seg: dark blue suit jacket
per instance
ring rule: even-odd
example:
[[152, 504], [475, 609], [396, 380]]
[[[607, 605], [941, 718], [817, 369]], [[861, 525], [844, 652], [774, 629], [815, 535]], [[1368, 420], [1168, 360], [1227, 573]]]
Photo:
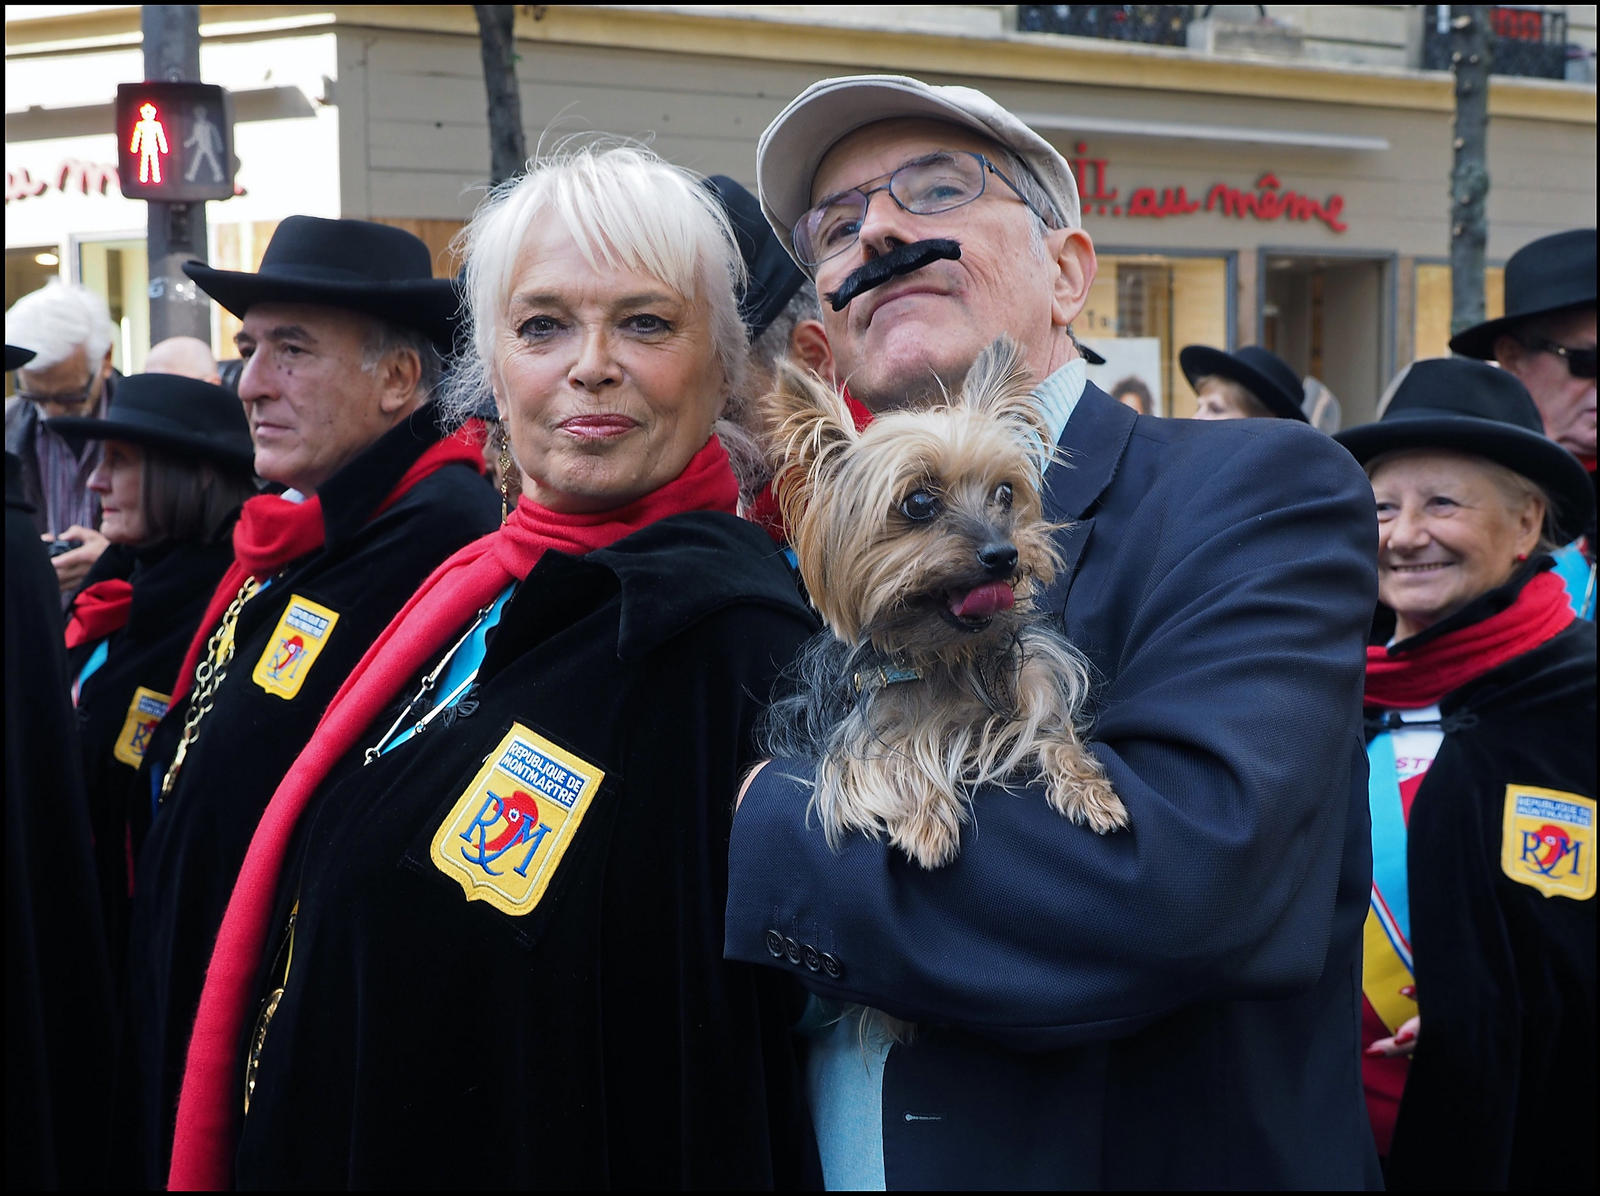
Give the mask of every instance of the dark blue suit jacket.
[[726, 955], [786, 970], [827, 998], [869, 1004], [922, 1025], [915, 1043], [892, 1049], [884, 1075], [884, 1159], [889, 1187], [1360, 1188], [1380, 1181], [1361, 1091], [1358, 1035], [1362, 930], [1371, 876], [1361, 709], [1365, 642], [1376, 597], [1376, 521], [1370, 484], [1342, 446], [1296, 421], [1259, 419], [1212, 423], [1139, 417], [1090, 385], [1061, 437], [1068, 459], [1047, 474], [1046, 516], [1077, 521], [1063, 534], [1066, 564], [1047, 600], [1099, 672], [1092, 746], [1130, 812], [1133, 829], [1101, 838], [1051, 812], [1038, 792], [981, 791], [957, 861], [931, 874], [862, 835], [834, 854], [805, 815], [809, 761], [777, 761], [751, 786], [733, 826]]

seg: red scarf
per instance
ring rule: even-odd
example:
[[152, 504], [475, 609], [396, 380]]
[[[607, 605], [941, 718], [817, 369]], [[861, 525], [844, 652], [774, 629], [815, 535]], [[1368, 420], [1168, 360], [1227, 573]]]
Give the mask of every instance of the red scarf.
[[80, 591], [73, 600], [71, 617], [65, 631], [65, 647], [70, 650], [82, 644], [98, 641], [120, 630], [127, 622], [131, 608], [132, 586], [128, 579], [114, 578], [94, 583]]
[[1542, 572], [1527, 583], [1510, 606], [1496, 615], [1444, 634], [1415, 649], [1395, 655], [1386, 646], [1368, 646], [1365, 704], [1369, 706], [1397, 709], [1417, 709], [1434, 705], [1444, 696], [1554, 637], [1575, 619], [1563, 583], [1553, 572]]
[[[319, 495], [298, 503], [273, 495], [262, 495], [246, 500], [233, 530], [234, 558], [218, 585], [192, 639], [174, 685], [171, 706], [176, 707], [192, 689], [195, 670], [211, 634], [249, 576], [261, 581], [291, 562], [324, 546], [325, 532]], [[405, 495], [413, 485], [441, 468], [458, 463], [471, 464], [482, 473], [483, 424], [473, 419], [458, 434], [444, 437], [419, 456], [373, 513], [374, 519]]]
[[735, 512], [738, 488], [725, 450], [714, 436], [673, 482], [618, 510], [588, 515], [559, 514], [523, 498], [509, 521], [499, 530], [463, 548], [439, 567], [382, 633], [335, 696], [312, 738], [276, 790], [255, 832], [218, 933], [192, 1033], [180, 1100], [169, 1184], [171, 1190], [223, 1189], [232, 1183], [235, 1113], [239, 1097], [239, 1053], [280, 876], [297, 820], [332, 767], [357, 745], [374, 720], [507, 584], [524, 579], [547, 549], [578, 555], [611, 544], [649, 524], [675, 514], [703, 510]]
[[[755, 496], [745, 514], [746, 518], [763, 528], [777, 544], [786, 546], [789, 542], [789, 532], [783, 520], [780, 506], [772, 483], [768, 482]], [[849, 409], [857, 431], [863, 430], [873, 419], [872, 413], [862, 404], [851, 396], [846, 388], [841, 393]]]

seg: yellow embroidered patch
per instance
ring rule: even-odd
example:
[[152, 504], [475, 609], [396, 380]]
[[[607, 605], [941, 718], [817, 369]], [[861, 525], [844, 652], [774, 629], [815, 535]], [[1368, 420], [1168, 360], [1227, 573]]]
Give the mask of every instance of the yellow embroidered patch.
[[460, 882], [468, 900], [482, 900], [515, 917], [535, 909], [575, 836], [605, 773], [516, 722], [487, 759], [463, 795], [455, 802], [430, 844], [430, 856], [437, 869]]
[[1596, 895], [1596, 878], [1594, 861], [1596, 800], [1567, 792], [1513, 784], [1506, 787], [1502, 832], [1501, 869], [1510, 879], [1537, 889], [1546, 896], [1586, 900]]
[[339, 617], [339, 613], [293, 594], [252, 673], [252, 678], [265, 692], [291, 700], [297, 695], [305, 678], [325, 645]]
[[114, 756], [118, 761], [137, 769], [142, 763], [150, 738], [159, 722], [169, 708], [170, 696], [145, 687], [139, 687], [134, 692], [125, 721], [114, 746]]

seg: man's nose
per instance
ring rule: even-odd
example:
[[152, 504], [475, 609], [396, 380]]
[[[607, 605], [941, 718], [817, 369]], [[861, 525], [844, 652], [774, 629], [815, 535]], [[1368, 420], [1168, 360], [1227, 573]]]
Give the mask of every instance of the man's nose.
[[891, 195], [887, 186], [874, 189], [866, 198], [866, 206], [861, 216], [858, 238], [868, 257], [880, 256], [899, 245], [912, 243], [919, 239], [918, 231], [908, 223], [920, 218], [904, 210]]
[[271, 396], [266, 384], [265, 367], [263, 363], [264, 354], [258, 351], [245, 358], [237, 382], [236, 391], [241, 401], [247, 404], [252, 401]]

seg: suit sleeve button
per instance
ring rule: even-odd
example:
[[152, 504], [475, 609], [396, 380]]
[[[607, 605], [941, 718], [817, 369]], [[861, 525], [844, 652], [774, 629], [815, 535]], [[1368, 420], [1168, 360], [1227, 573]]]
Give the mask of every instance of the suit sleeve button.
[[820, 957], [823, 971], [831, 978], [836, 979], [840, 978], [844, 969], [840, 960], [831, 953], [822, 953]]
[[815, 972], [821, 971], [822, 966], [821, 955], [812, 944], [804, 944], [802, 948], [803, 961], [808, 970]]
[[781, 959], [784, 955], [784, 939], [776, 930], [769, 929], [765, 935], [765, 946], [771, 956]]
[[785, 957], [793, 964], [799, 964], [801, 960], [800, 945], [792, 938], [786, 936], [783, 940], [783, 949]]

